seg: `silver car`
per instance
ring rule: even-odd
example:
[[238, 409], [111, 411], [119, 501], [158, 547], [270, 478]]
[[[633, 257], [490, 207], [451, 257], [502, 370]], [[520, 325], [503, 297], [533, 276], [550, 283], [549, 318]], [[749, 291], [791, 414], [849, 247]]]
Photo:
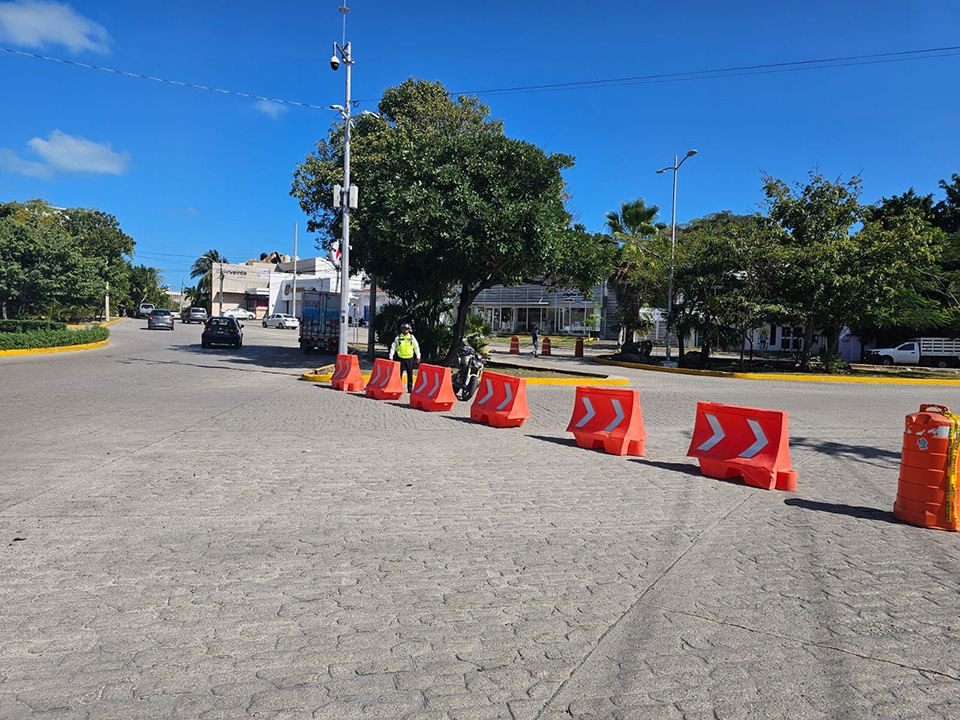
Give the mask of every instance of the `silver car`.
[[148, 329], [165, 329], [174, 330], [174, 322], [172, 310], [164, 309], [155, 309], [148, 315]]
[[262, 322], [263, 327], [277, 327], [281, 329], [295, 329], [299, 327], [299, 320], [293, 315], [276, 313], [268, 316]]

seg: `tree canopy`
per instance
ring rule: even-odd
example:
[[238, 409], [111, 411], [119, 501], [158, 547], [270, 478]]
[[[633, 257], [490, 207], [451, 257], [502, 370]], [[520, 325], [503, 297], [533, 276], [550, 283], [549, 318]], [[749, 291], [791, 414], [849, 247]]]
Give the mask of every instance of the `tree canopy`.
[[[496, 285], [512, 286], [525, 282], [548, 283], [588, 289], [603, 279], [615, 255], [597, 236], [574, 224], [565, 206], [566, 196], [562, 172], [574, 165], [572, 156], [548, 153], [529, 143], [505, 136], [501, 121], [491, 117], [488, 108], [473, 97], [450, 98], [442, 84], [411, 79], [385, 91], [379, 105], [381, 118], [358, 118], [352, 146], [352, 174], [360, 188], [360, 208], [351, 215], [351, 270], [375, 275], [380, 286], [409, 306], [439, 308], [452, 299], [457, 310], [447, 359], [452, 359], [463, 335], [469, 308], [481, 291]], [[340, 215], [332, 205], [332, 186], [341, 179], [343, 128], [337, 125], [296, 170], [292, 191], [309, 217], [308, 229], [322, 233], [326, 247], [340, 234]], [[426, 322], [439, 322], [439, 312], [422, 314]]]

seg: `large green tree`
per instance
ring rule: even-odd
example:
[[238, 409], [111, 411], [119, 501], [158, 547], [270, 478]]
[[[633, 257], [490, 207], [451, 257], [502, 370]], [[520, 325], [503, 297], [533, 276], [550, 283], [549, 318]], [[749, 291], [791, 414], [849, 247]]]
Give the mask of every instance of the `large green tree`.
[[132, 252], [135, 241], [122, 231], [116, 218], [99, 210], [82, 208], [57, 208], [42, 200], [32, 200], [25, 203], [0, 203], [0, 309], [4, 315], [47, 315], [51, 317], [78, 318], [98, 314], [102, 308], [108, 280], [122, 292], [126, 284], [125, 256]]
[[[574, 286], [586, 290], [601, 280], [611, 264], [612, 252], [601, 246], [601, 239], [570, 223], [562, 171], [573, 166], [571, 156], [547, 153], [531, 144], [505, 136], [501, 122], [490, 116], [489, 109], [474, 98], [451, 99], [442, 84], [411, 79], [385, 91], [379, 105], [380, 118], [359, 118], [352, 146], [353, 177], [360, 188], [360, 208], [351, 215], [351, 272], [363, 270], [377, 277], [378, 284], [407, 305], [441, 307], [452, 298], [456, 313], [447, 360], [452, 360], [464, 332], [470, 306], [482, 290], [498, 285], [515, 285], [525, 281]], [[341, 181], [342, 127], [335, 127], [295, 171], [292, 191], [309, 217], [309, 229], [321, 233], [327, 246], [340, 234], [340, 214], [332, 205], [332, 185]]]
[[829, 333], [835, 350], [841, 326], [871, 327], [890, 322], [907, 310], [918, 311], [927, 305], [922, 293], [935, 266], [934, 241], [921, 217], [911, 209], [876, 220], [860, 205], [860, 181], [858, 177], [846, 180], [829, 181], [817, 172], [811, 172], [808, 182], [791, 187], [782, 181], [768, 176], [764, 178], [768, 215], [783, 231], [780, 240], [780, 259], [771, 288], [786, 320], [806, 328], [801, 363], [806, 368], [812, 351], [814, 332], [819, 328]]

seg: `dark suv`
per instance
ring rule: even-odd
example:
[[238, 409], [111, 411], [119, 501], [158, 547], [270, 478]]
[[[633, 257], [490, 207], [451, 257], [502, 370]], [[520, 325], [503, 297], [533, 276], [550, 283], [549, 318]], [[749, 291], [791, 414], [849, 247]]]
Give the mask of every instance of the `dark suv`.
[[242, 326], [233, 317], [212, 317], [207, 320], [201, 338], [202, 347], [207, 348], [214, 344], [228, 344], [238, 348], [242, 347]]
[[201, 307], [191, 307], [181, 313], [181, 323], [190, 323], [194, 322], [205, 323], [208, 319], [208, 317], [206, 309]]

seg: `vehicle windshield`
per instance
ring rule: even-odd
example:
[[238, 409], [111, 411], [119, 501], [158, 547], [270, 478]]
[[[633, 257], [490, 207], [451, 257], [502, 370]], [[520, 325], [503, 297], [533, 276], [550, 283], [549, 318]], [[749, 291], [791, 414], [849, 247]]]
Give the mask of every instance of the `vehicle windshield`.
[[225, 328], [236, 327], [236, 322], [231, 318], [212, 318], [207, 321], [207, 328]]
[[151, 314], [157, 316], [167, 316], [172, 315], [172, 311], [164, 309], [154, 309]]

